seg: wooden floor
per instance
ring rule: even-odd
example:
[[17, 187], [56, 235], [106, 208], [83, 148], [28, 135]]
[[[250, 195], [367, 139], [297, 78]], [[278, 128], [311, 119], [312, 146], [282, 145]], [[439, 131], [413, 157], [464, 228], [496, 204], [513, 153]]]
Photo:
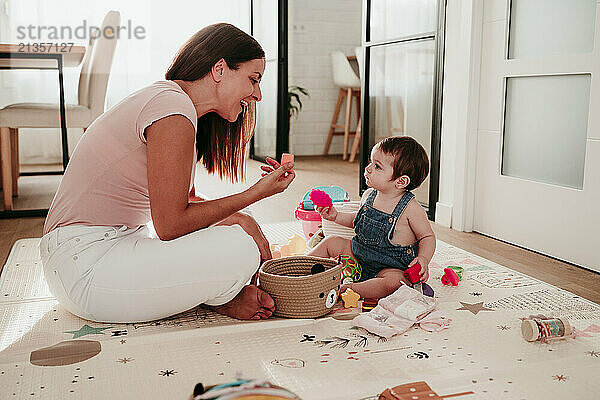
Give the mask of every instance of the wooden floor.
[[[433, 228], [438, 239], [505, 266], [567, 290], [600, 304], [600, 274], [578, 267], [498, 241], [476, 233], [464, 233], [445, 228], [434, 223]], [[359, 200], [359, 167], [358, 162], [351, 164], [341, 160], [340, 156], [316, 157], [296, 157], [296, 168], [297, 178], [284, 193], [261, 201], [250, 207], [258, 223], [268, 223], [294, 220], [294, 211], [304, 194], [314, 186], [335, 184], [345, 188], [353, 200]], [[40, 237], [42, 233], [43, 218], [0, 219], [0, 265], [3, 265], [14, 242], [21, 238]], [[247, 188], [260, 177], [260, 163], [250, 160], [248, 164], [247, 181], [233, 185], [208, 175], [199, 167], [195, 182], [196, 190], [211, 198], [241, 191]], [[20, 199], [24, 205], [29, 199]], [[51, 199], [52, 194], [45, 197]]]

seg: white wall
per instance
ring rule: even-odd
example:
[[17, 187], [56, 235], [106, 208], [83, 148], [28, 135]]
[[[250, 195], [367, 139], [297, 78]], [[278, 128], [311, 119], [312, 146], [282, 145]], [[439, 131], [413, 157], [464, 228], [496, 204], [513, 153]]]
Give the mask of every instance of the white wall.
[[[305, 155], [322, 154], [338, 94], [338, 90], [333, 83], [329, 53], [334, 50], [340, 50], [347, 55], [354, 55], [354, 48], [361, 45], [362, 0], [292, 0], [289, 6], [288, 36], [289, 48], [289, 71], [288, 82], [290, 86], [295, 85], [308, 89], [311, 98], [303, 98], [303, 108], [297, 119], [292, 118], [290, 133], [290, 151], [297, 155]], [[336, 136], [332, 143], [329, 154], [341, 154], [343, 147], [343, 136]]]
[[435, 221], [441, 225], [462, 231], [472, 231], [474, 186], [475, 175], [480, 69], [481, 42], [483, 14], [483, 3], [476, 0], [447, 0], [446, 25], [442, 122], [440, 173], [440, 189], [436, 212]]
[[[17, 27], [31, 24], [35, 26], [69, 26], [74, 29], [86, 21], [86, 26], [100, 26], [107, 11], [111, 9], [118, 10], [121, 15], [121, 26], [126, 26], [130, 20], [132, 28], [140, 26], [145, 29], [144, 39], [136, 39], [123, 33], [117, 44], [108, 85], [105, 110], [109, 108], [133, 92], [158, 80], [164, 79], [164, 74], [179, 47], [193, 34], [207, 25], [217, 22], [230, 22], [249, 33], [249, 16], [250, 8], [248, 0], [239, 0], [210, 5], [176, 0], [167, 3], [161, 0], [133, 1], [106, 0], [102, 2], [85, 2], [73, 0], [0, 0], [0, 40], [4, 42], [46, 42], [51, 40], [18, 40]], [[23, 102], [58, 102], [58, 80], [56, 71], [19, 71], [0, 71], [0, 108], [12, 103]], [[61, 161], [60, 129], [19, 129], [21, 163], [54, 163]], [[64, 68], [65, 103], [77, 103], [77, 88], [80, 68]], [[82, 133], [81, 129], [69, 128], [69, 147], [72, 151]], [[87, 41], [73, 38], [72, 43], [85, 45]], [[8, 7], [2, 7], [8, 1]]]

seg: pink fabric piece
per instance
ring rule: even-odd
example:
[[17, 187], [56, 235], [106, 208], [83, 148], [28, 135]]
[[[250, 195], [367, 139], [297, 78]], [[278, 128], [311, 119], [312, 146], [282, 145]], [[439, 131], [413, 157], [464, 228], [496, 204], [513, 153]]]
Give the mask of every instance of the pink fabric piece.
[[[197, 114], [192, 101], [176, 82], [170, 81], [157, 81], [151, 85], [141, 89], [127, 97], [100, 116], [89, 126], [76, 147], [50, 208], [43, 231], [44, 235], [57, 227], [72, 225], [103, 226], [127, 226], [132, 228], [147, 224], [151, 219], [147, 174], [146, 140], [145, 129], [154, 122], [167, 116], [179, 114], [189, 119], [195, 132], [197, 127]], [[190, 191], [193, 183], [196, 162], [195, 145], [194, 144], [194, 158], [189, 160], [192, 166]]]
[[361, 327], [376, 335], [388, 338], [406, 331], [416, 323], [421, 328], [430, 332], [437, 332], [447, 328], [450, 326], [451, 319], [447, 318], [441, 311], [432, 312], [437, 304], [436, 300], [430, 297], [424, 295], [406, 285], [402, 285], [399, 289], [387, 297], [380, 299], [378, 305], [369, 312], [361, 314], [354, 318], [353, 322], [355, 326]]
[[378, 305], [368, 312], [360, 314], [353, 319], [353, 324], [356, 326], [361, 327], [372, 333], [387, 339], [393, 336], [404, 332], [414, 325], [414, 322], [404, 318], [399, 318], [389, 311], [380, 305]]

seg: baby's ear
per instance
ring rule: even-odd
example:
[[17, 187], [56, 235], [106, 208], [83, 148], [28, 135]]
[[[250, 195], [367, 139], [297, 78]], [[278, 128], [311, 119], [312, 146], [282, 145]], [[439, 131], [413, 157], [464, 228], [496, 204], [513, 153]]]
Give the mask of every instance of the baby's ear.
[[398, 189], [405, 189], [410, 183], [410, 177], [406, 175], [403, 175], [396, 179], [396, 180], [395, 184]]

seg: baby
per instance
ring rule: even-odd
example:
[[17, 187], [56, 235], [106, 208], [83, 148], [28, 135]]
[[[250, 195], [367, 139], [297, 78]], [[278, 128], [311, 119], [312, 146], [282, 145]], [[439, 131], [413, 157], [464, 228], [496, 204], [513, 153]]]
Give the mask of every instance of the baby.
[[365, 298], [380, 298], [388, 296], [399, 288], [403, 283], [411, 285], [402, 273], [416, 263], [420, 264], [421, 281], [426, 282], [429, 276], [428, 266], [435, 250], [436, 240], [425, 211], [410, 191], [420, 186], [428, 174], [429, 162], [424, 148], [411, 137], [399, 136], [384, 139], [373, 147], [371, 154], [371, 160], [365, 171], [364, 176], [369, 189], [363, 194], [359, 212], [338, 212], [334, 206], [316, 208], [323, 218], [348, 227], [354, 227], [356, 235], [350, 240], [336, 236], [329, 236], [322, 240], [309, 254], [314, 256], [336, 258], [340, 255], [349, 255], [355, 258], [363, 269], [357, 282], [342, 285], [340, 293], [350, 288]]

